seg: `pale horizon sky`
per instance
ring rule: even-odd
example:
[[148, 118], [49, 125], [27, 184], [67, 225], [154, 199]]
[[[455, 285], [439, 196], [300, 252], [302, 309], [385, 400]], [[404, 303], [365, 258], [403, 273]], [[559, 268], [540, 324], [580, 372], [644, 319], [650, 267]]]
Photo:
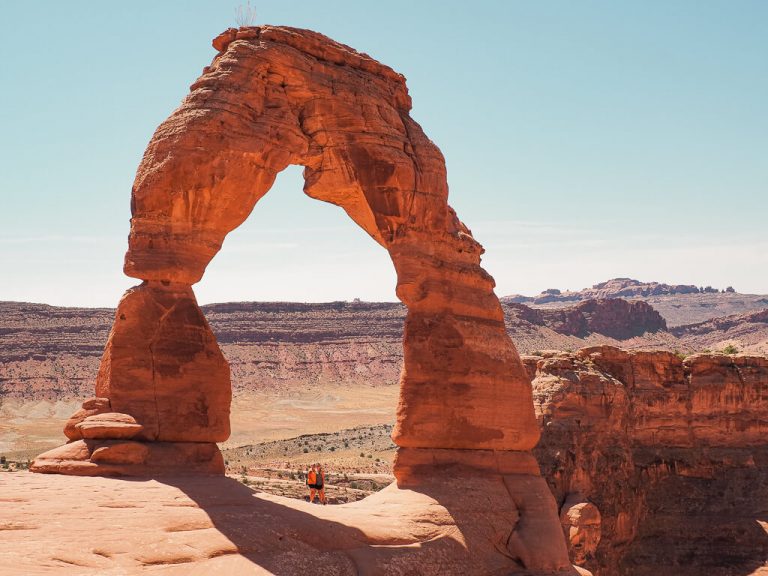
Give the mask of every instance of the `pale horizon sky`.
[[[497, 295], [538, 293], [547, 288], [577, 290], [614, 277], [724, 288], [730, 284], [743, 293], [768, 293], [768, 34], [768, 2], [687, 0], [608, 1], [393, 1], [383, 2], [262, 0], [255, 3], [257, 22], [314, 29], [368, 54], [406, 75], [414, 106], [412, 116], [446, 155], [451, 204], [486, 250], [482, 264], [497, 281]], [[0, 299], [80, 306], [115, 306], [124, 290], [139, 282], [121, 274], [128, 230], [130, 191], [135, 170], [156, 126], [174, 110], [215, 52], [209, 41], [234, 22], [238, 0], [140, 1], [122, 3], [73, 1], [6, 2], [0, 22], [0, 175]], [[388, 255], [337, 208], [303, 196], [300, 168], [287, 169], [243, 226], [231, 234], [195, 290], [201, 303], [250, 300], [271, 301], [395, 300], [395, 275]]]

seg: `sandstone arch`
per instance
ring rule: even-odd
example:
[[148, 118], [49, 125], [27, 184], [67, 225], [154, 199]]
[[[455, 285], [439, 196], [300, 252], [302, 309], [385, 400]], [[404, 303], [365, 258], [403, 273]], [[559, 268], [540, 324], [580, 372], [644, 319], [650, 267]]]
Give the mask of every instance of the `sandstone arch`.
[[[219, 52], [180, 106], [155, 132], [138, 170], [131, 198], [132, 220], [124, 272], [143, 281], [122, 298], [97, 378], [96, 395], [68, 424], [67, 434], [74, 442], [37, 458], [32, 470], [75, 474], [222, 473], [224, 467], [215, 443], [229, 437], [230, 372], [191, 290], [231, 230], [242, 223], [282, 170], [293, 163], [304, 166], [305, 194], [341, 206], [373, 239], [388, 250], [397, 273], [397, 295], [409, 309], [404, 332], [404, 365], [394, 439], [399, 448], [395, 469], [399, 487], [427, 484], [446, 467], [492, 483], [494, 495], [501, 489], [510, 511], [495, 545], [511, 551], [519, 566], [541, 569], [567, 569], [567, 557], [553, 501], [529, 452], [538, 439], [529, 379], [507, 334], [493, 279], [479, 266], [483, 250], [449, 206], [444, 157], [409, 114], [411, 104], [404, 77], [374, 60], [314, 32], [281, 27], [230, 29], [213, 41]], [[528, 532], [519, 528], [523, 508], [528, 509]]]
[[[305, 165], [305, 192], [311, 197], [340, 205], [369, 235], [389, 251], [398, 275], [397, 295], [409, 308], [404, 340], [405, 360], [396, 442], [402, 447], [515, 450], [529, 450], [538, 440], [528, 379], [504, 328], [502, 311], [493, 291], [493, 279], [479, 266], [482, 249], [448, 205], [446, 173], [442, 155], [408, 113], [411, 105], [403, 77], [385, 66], [321, 37], [280, 27], [242, 31], [238, 40], [231, 33], [218, 39], [219, 55], [196, 83], [180, 108], [157, 129], [139, 168], [133, 190], [131, 231], [125, 273], [148, 283], [141, 291], [191, 300], [189, 286], [197, 282], [229, 232], [242, 223], [273, 182], [276, 175], [290, 164]], [[100, 394], [107, 396], [119, 389], [118, 366], [112, 365], [99, 376]], [[153, 440], [198, 440], [169, 426]], [[151, 409], [140, 420], [145, 424], [152, 420]], [[225, 430], [209, 440], [221, 440]]]

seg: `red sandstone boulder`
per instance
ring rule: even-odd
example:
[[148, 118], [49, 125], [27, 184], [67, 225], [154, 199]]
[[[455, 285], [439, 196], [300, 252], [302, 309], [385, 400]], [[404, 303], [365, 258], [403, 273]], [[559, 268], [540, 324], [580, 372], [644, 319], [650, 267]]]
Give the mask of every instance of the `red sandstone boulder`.
[[143, 426], [137, 423], [135, 419], [130, 415], [113, 412], [108, 412], [87, 417], [79, 423], [75, 427], [80, 434], [84, 439], [127, 439], [135, 437], [143, 431]]
[[83, 402], [82, 408], [75, 412], [66, 423], [64, 429], [64, 433], [67, 438], [71, 440], [77, 440], [83, 438], [81, 431], [77, 427], [83, 420], [91, 416], [111, 411], [109, 398], [91, 398]]
[[592, 503], [577, 495], [571, 495], [566, 500], [561, 509], [560, 518], [571, 552], [572, 561], [576, 564], [581, 566], [594, 556], [602, 536], [601, 529], [601, 516], [597, 507]]
[[122, 442], [98, 447], [90, 454], [90, 462], [113, 464], [141, 464], [145, 463], [150, 453], [150, 449], [146, 444], [137, 442]]

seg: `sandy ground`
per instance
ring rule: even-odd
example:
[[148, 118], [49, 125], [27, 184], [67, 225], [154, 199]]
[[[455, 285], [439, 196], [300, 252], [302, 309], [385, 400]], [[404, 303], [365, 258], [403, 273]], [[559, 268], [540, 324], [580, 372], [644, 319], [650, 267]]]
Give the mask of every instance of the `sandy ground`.
[[222, 445], [223, 449], [246, 444], [291, 438], [306, 434], [334, 432], [353, 427], [383, 424], [390, 424], [394, 422], [399, 389], [398, 385], [361, 387], [323, 386], [293, 389], [287, 393], [247, 393], [235, 397], [232, 406], [232, 437]]
[[[307, 434], [330, 433], [356, 427], [394, 423], [399, 387], [395, 385], [385, 386], [327, 386], [298, 387], [278, 392], [247, 392], [233, 398], [231, 417], [232, 434], [229, 440], [221, 445], [224, 450], [239, 446], [292, 438]], [[35, 455], [66, 442], [62, 431], [65, 422], [79, 407], [81, 401], [24, 401], [0, 399], [0, 455], [13, 460], [32, 459]]]

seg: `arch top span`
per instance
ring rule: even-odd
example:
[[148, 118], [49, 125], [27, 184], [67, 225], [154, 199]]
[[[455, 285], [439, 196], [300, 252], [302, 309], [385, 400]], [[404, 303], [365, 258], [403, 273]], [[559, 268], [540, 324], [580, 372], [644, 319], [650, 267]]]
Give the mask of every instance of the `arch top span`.
[[[226, 234], [243, 222], [259, 199], [269, 190], [277, 174], [291, 164], [304, 165], [305, 193], [315, 198], [339, 205], [379, 243], [386, 247], [410, 224], [432, 224], [435, 229], [445, 230], [447, 188], [443, 156], [408, 114], [411, 104], [403, 76], [370, 58], [314, 32], [278, 27], [263, 27], [224, 32], [213, 43], [221, 50], [194, 85], [183, 103], [156, 131], [138, 170], [132, 195], [132, 225], [124, 271], [135, 278], [193, 283], [199, 281], [208, 262], [220, 248]], [[427, 221], [421, 196], [440, 196]]]

